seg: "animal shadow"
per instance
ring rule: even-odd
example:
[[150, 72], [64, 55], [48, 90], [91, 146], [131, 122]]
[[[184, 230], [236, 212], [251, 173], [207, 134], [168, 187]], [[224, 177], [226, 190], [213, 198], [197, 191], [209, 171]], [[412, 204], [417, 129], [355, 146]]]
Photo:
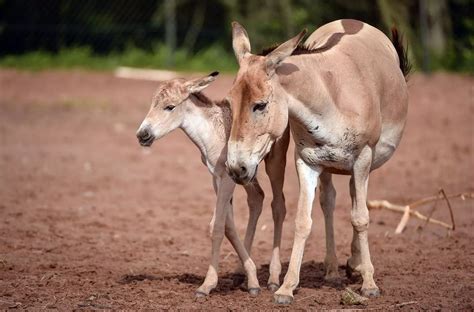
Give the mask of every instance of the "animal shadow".
[[[333, 288], [338, 290], [342, 290], [350, 284], [356, 282], [360, 282], [360, 276], [355, 275], [350, 279], [347, 278], [345, 272], [345, 266], [339, 266], [339, 278], [331, 280], [324, 280], [325, 273], [324, 264], [320, 262], [309, 261], [302, 264], [300, 274], [300, 279], [299, 288], [319, 289], [325, 287]], [[200, 286], [204, 280], [205, 276], [196, 275], [191, 273], [173, 274], [164, 273], [155, 275], [149, 274], [127, 274], [122, 276], [118, 281], [119, 284], [133, 284], [144, 281], [163, 281], [176, 280], [181, 283], [185, 284], [194, 285], [196, 288]], [[213, 291], [213, 293], [226, 294], [237, 290], [246, 291], [246, 276], [241, 273], [228, 272], [220, 275], [218, 285]], [[266, 288], [269, 275], [269, 264], [261, 266], [256, 273], [261, 287]], [[279, 280], [282, 282], [288, 268], [288, 262], [282, 264], [282, 273]]]

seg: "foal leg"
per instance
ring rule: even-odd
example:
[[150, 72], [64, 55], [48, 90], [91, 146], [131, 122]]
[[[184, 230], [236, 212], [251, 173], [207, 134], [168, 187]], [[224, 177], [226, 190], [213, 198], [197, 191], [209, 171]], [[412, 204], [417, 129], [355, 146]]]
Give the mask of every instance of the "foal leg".
[[217, 286], [219, 257], [220, 247], [225, 234], [237, 252], [242, 262], [247, 273], [249, 290], [250, 294], [258, 294], [259, 290], [258, 281], [256, 275], [256, 266], [250, 258], [243, 245], [238, 237], [233, 220], [233, 213], [230, 201], [236, 184], [228, 177], [226, 176], [221, 179], [217, 192], [217, 203], [214, 218], [215, 222], [212, 228], [212, 244], [211, 263], [203, 283], [196, 292], [197, 297], [205, 296], [209, 294], [211, 290]]
[[305, 243], [311, 231], [312, 221], [311, 216], [312, 206], [319, 176], [322, 171], [320, 167], [311, 167], [305, 163], [302, 159], [297, 156], [296, 162], [296, 166], [299, 180], [300, 188], [295, 224], [295, 236], [289, 265], [287, 273], [284, 279], [283, 285], [275, 292], [274, 297], [275, 302], [279, 304], [290, 304], [293, 299], [293, 291], [297, 286], [299, 282], [300, 270], [304, 251]]
[[[209, 236], [211, 239], [214, 226], [216, 214], [216, 207], [215, 205], [213, 211], [213, 215], [212, 217], [209, 226]], [[217, 182], [217, 180], [215, 176], [213, 176], [213, 177], [213, 188], [217, 196], [218, 187]]]
[[272, 258], [270, 264], [270, 275], [267, 285], [268, 289], [274, 292], [280, 287], [280, 276], [282, 267], [280, 257], [280, 251], [283, 223], [286, 215], [285, 198], [283, 192], [284, 179], [286, 163], [286, 156], [289, 140], [289, 132], [288, 128], [283, 136], [274, 146], [271, 152], [265, 159], [266, 169], [267, 174], [270, 180], [273, 194], [273, 199], [271, 205], [274, 224], [274, 232]]
[[352, 248], [353, 255], [349, 261], [349, 266], [361, 273], [363, 280], [361, 292], [363, 296], [378, 296], [380, 292], [373, 279], [374, 269], [370, 257], [368, 238], [369, 212], [366, 204], [368, 181], [372, 159], [372, 149], [366, 145], [362, 150], [354, 164], [351, 183], [351, 194], [353, 206], [351, 212], [351, 222], [353, 226], [355, 241], [353, 239]]
[[257, 272], [256, 267], [245, 247], [242, 243], [235, 228], [233, 213], [232, 203], [229, 203], [229, 208], [226, 220], [225, 232], [227, 237], [236, 251], [240, 259], [247, 276], [247, 288], [250, 295], [255, 296], [259, 294], [260, 290], [259, 283], [257, 277]]
[[256, 178], [254, 183], [243, 186], [247, 194], [247, 201], [249, 209], [249, 217], [248, 221], [247, 228], [244, 240], [244, 246], [250, 255], [258, 220], [261, 214], [263, 205], [264, 197], [264, 193]]
[[339, 278], [338, 267], [335, 244], [333, 215], [335, 204], [336, 191], [332, 182], [332, 174], [324, 172], [320, 176], [320, 180], [321, 184], [320, 189], [320, 204], [324, 215], [325, 223], [326, 244], [325, 271], [326, 269], [325, 278], [327, 280], [335, 279]]

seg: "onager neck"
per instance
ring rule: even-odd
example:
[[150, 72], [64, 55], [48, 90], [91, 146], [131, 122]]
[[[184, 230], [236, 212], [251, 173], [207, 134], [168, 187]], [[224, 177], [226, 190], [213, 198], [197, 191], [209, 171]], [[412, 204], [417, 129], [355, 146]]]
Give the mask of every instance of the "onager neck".
[[181, 127], [194, 144], [198, 147], [207, 166], [215, 167], [226, 146], [226, 143], [230, 130], [231, 123], [230, 118], [230, 109], [220, 103], [213, 102], [202, 94], [191, 95], [187, 101], [186, 114], [183, 123]]

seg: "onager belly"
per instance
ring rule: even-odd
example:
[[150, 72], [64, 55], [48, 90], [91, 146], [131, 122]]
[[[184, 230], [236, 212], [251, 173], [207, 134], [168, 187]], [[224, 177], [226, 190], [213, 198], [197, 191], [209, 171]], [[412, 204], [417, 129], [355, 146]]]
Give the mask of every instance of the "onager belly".
[[[325, 130], [320, 128], [309, 130], [305, 130], [300, 124], [292, 122], [291, 125], [292, 130], [297, 152], [304, 161], [311, 166], [319, 166], [324, 167], [326, 171], [336, 174], [351, 174], [354, 162], [360, 151], [366, 143], [362, 141], [359, 134], [353, 130], [346, 128], [341, 133], [337, 134], [329, 130], [330, 136], [324, 135]], [[375, 144], [371, 170], [377, 169], [387, 161], [389, 160], [398, 146], [403, 133], [404, 123], [393, 125], [384, 125], [379, 139], [376, 145]]]
[[297, 151], [302, 159], [308, 164], [312, 166], [321, 166], [332, 172], [346, 174], [350, 173], [356, 157], [359, 153], [361, 146], [358, 134], [349, 128], [344, 129], [339, 135], [331, 131], [331, 135], [327, 136], [326, 130], [318, 127], [311, 130], [305, 130], [299, 125], [292, 123], [291, 125]]

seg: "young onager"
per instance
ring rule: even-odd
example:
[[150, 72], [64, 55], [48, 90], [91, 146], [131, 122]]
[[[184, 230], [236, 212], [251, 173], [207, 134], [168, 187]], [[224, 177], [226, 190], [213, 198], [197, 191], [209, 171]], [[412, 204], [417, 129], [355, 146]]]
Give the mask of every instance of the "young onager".
[[331, 179], [332, 174], [351, 175], [350, 192], [352, 200], [351, 221], [353, 227], [352, 254], [347, 263], [348, 271], [354, 270], [360, 272], [363, 279], [362, 294], [366, 296], [377, 296], [380, 292], [373, 279], [374, 270], [370, 257], [368, 241], [369, 214], [366, 204], [369, 173], [383, 164], [392, 156], [401, 139], [407, 115], [408, 95], [405, 77], [409, 70], [405, 52], [396, 29], [392, 31], [393, 40], [388, 39], [382, 32], [367, 24], [353, 20], [339, 20], [320, 27], [309, 37], [304, 46], [298, 46], [305, 31], [264, 55], [251, 55], [249, 39], [245, 29], [237, 23], [233, 23], [233, 46], [240, 68], [228, 98], [231, 104], [233, 120], [228, 146], [228, 168], [234, 180], [239, 183], [248, 183], [254, 176], [257, 165], [284, 131], [289, 120], [296, 148], [295, 160], [300, 186], [300, 191], [295, 223], [295, 237], [289, 267], [283, 284], [274, 295], [276, 303], [287, 304], [293, 300], [293, 291], [298, 284], [305, 243], [312, 226], [311, 211], [316, 187], [321, 181], [321, 202], [326, 222], [327, 250], [326, 264], [337, 269], [332, 218], [336, 195]]
[[[237, 252], [247, 274], [249, 294], [256, 295], [259, 291], [259, 284], [257, 278], [255, 265], [249, 256], [257, 224], [262, 208], [264, 193], [256, 179], [251, 183], [244, 186], [246, 192], [249, 209], [249, 219], [243, 245], [235, 229], [232, 208], [232, 200], [235, 184], [226, 172], [227, 141], [230, 134], [230, 129], [232, 120], [230, 107], [226, 101], [213, 102], [200, 92], [215, 79], [218, 73], [215, 72], [208, 76], [194, 80], [176, 79], [164, 82], [160, 85], [153, 98], [150, 110], [138, 130], [137, 136], [141, 145], [150, 146], [154, 140], [161, 138], [176, 128], [181, 128], [200, 150], [202, 162], [206, 165], [212, 175], [214, 189], [217, 195], [217, 201], [210, 227], [212, 244], [211, 263], [203, 283], [196, 292], [196, 296], [206, 296], [216, 287], [220, 246], [225, 234]], [[280, 253], [280, 247], [282, 227], [286, 212], [283, 191], [284, 175], [289, 138], [289, 129], [283, 131], [281, 138], [275, 143], [269, 154], [265, 157], [266, 171], [270, 179], [273, 193], [272, 208], [274, 227], [273, 249], [270, 267], [270, 276], [268, 282], [268, 288], [274, 291], [280, 286], [279, 277], [281, 272]]]

